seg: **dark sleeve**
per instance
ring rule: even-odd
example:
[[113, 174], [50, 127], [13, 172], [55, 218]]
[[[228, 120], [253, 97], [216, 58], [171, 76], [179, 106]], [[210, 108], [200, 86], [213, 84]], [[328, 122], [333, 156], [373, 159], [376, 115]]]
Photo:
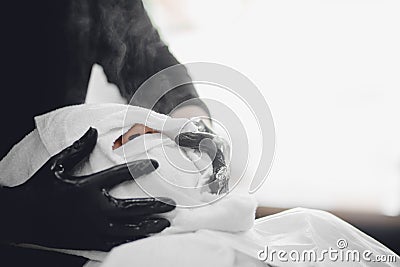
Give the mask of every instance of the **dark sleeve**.
[[[97, 46], [96, 51], [96, 62], [102, 66], [109, 82], [113, 83], [117, 85], [123, 97], [129, 101], [136, 91], [148, 78], [161, 70], [179, 63], [171, 53], [161, 39], [157, 31], [153, 26], [144, 8], [142, 1], [136, 0], [98, 0], [96, 19], [97, 38], [96, 41]], [[194, 100], [198, 95], [193, 85], [190, 83], [178, 87], [167, 93], [153, 106], [154, 103], [146, 103], [146, 101], [138, 101], [141, 103], [133, 103], [149, 108], [153, 108], [155, 111], [167, 114], [176, 106], [190, 99], [190, 104], [200, 105], [207, 112], [209, 111], [201, 100]], [[183, 80], [191, 81], [186, 69], [183, 65], [176, 70]], [[159, 93], [153, 90], [163, 90], [166, 88], [153, 87], [143, 92], [142, 99], [146, 100], [146, 93], [149, 96]]]
[[88, 260], [86, 258], [78, 256], [61, 253], [47, 250], [43, 250], [30, 248], [17, 247], [13, 245], [9, 245], [0, 243], [0, 246], [2, 266], [46, 266], [69, 267], [80, 267], [84, 265]]

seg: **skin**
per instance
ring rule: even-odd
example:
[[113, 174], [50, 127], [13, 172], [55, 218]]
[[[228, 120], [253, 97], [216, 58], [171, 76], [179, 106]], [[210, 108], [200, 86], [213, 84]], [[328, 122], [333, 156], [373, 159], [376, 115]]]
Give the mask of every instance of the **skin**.
[[[123, 135], [114, 141], [112, 148], [114, 150], [120, 147], [129, 141], [132, 136], [137, 135], [150, 134], [159, 132], [155, 130], [142, 124], [135, 124]], [[178, 118], [189, 118], [196, 117], [205, 118], [209, 118], [209, 114], [202, 108], [197, 106], [191, 105], [180, 107], [171, 112], [171, 117]], [[205, 124], [209, 127], [211, 127], [211, 123], [209, 119], [204, 119]]]
[[158, 133], [159, 132], [155, 130], [142, 124], [136, 124], [130, 128], [125, 134], [121, 136], [117, 139], [115, 141], [112, 148], [114, 150], [120, 147], [129, 141], [132, 136], [137, 135], [142, 135], [147, 134]]

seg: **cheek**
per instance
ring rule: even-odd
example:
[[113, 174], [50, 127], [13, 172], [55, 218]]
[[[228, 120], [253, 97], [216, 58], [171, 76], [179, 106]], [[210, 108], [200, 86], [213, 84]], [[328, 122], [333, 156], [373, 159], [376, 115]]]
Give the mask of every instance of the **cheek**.
[[155, 133], [159, 132], [155, 130], [142, 124], [136, 124], [128, 130], [125, 134], [116, 139], [113, 146], [113, 150], [123, 145], [129, 141], [129, 138], [149, 133]]

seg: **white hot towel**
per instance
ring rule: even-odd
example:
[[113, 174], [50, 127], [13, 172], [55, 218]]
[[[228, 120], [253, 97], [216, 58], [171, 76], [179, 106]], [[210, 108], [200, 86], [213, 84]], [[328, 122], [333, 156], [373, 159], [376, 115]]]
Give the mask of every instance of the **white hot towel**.
[[[249, 230], [253, 224], [256, 203], [253, 197], [247, 194], [231, 194], [215, 202], [216, 196], [208, 193], [204, 184], [208, 179], [212, 171], [211, 160], [207, 157], [202, 157], [192, 149], [180, 149], [173, 140], [178, 133], [197, 130], [196, 126], [187, 119], [175, 119], [143, 108], [119, 104], [87, 104], [62, 108], [35, 118], [36, 129], [15, 146], [0, 163], [1, 173], [0, 184], [8, 186], [14, 186], [22, 183], [29, 179], [50, 157], [58, 153], [78, 139], [86, 132], [89, 127], [95, 127], [98, 131], [98, 141], [88, 160], [75, 171], [75, 175], [84, 175], [100, 171], [113, 166], [135, 160], [152, 158], [158, 161], [159, 165], [157, 170], [134, 181], [129, 181], [115, 187], [111, 192], [113, 196], [121, 198], [154, 196], [159, 197], [169, 197], [175, 200], [178, 205], [177, 209], [165, 215], [171, 222], [172, 226], [166, 229], [162, 234], [172, 234], [207, 229], [235, 232]], [[137, 137], [115, 150], [111, 149], [115, 140], [130, 129], [135, 124], [143, 124], [163, 133], [148, 134]], [[86, 253], [85, 256], [99, 260], [98, 256], [92, 257]], [[82, 252], [71, 252], [82, 256]], [[214, 201], [212, 205], [207, 204]]]

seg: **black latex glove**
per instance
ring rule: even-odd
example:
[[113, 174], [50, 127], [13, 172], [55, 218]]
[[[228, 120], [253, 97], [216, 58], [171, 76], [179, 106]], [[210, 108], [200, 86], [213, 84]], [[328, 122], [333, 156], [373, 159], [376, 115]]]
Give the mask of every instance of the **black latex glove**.
[[133, 171], [134, 178], [150, 173], [158, 167], [158, 163], [153, 160], [140, 160], [127, 164], [123, 164], [91, 175], [76, 177], [69, 174], [75, 165], [88, 156], [93, 149], [97, 141], [97, 129], [90, 128], [83, 137], [72, 145], [53, 157], [46, 163], [25, 183], [16, 187], [4, 187], [0, 189], [0, 210], [1, 214], [0, 227], [0, 238], [3, 242], [22, 243], [30, 243], [59, 248], [109, 250], [115, 245], [145, 237], [152, 233], [158, 233], [170, 225], [168, 220], [157, 217], [157, 214], [174, 210], [175, 204], [171, 199], [163, 198], [156, 199], [150, 198], [117, 199], [109, 195], [109, 191], [112, 187], [122, 182], [133, 179], [129, 169]]
[[184, 147], [195, 149], [208, 154], [212, 161], [213, 170], [213, 174], [210, 178], [208, 182], [209, 187], [212, 193], [216, 194], [220, 194], [227, 193], [229, 189], [228, 185], [229, 179], [229, 173], [228, 169], [226, 165], [224, 153], [224, 147], [226, 147], [226, 142], [217, 136], [213, 134], [204, 132], [186, 132], [178, 135], [175, 139], [175, 141], [179, 146]]

